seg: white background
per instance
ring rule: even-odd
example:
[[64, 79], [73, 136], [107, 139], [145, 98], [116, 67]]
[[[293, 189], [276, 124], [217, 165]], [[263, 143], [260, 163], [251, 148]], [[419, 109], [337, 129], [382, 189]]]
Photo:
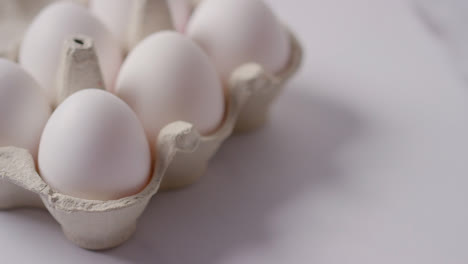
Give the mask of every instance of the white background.
[[72, 263], [255, 264], [305, 263], [334, 264], [396, 263], [453, 264], [468, 263], [468, 139], [468, 87], [457, 55], [463, 45], [448, 44], [461, 39], [453, 25], [459, 25], [464, 32], [467, 26], [448, 13], [443, 13], [448, 20], [435, 20], [428, 26], [427, 19], [414, 4], [403, 0], [270, 0], [271, 5], [281, 18], [295, 30], [307, 52], [302, 70], [286, 88], [284, 93], [275, 105], [268, 125], [257, 132], [231, 138], [221, 149], [200, 182], [186, 189], [174, 192], [157, 194], [141, 218], [136, 234], [124, 245], [111, 251], [93, 252], [80, 249], [66, 241], [58, 225], [45, 210], [17, 210], [0, 213], [0, 263]]

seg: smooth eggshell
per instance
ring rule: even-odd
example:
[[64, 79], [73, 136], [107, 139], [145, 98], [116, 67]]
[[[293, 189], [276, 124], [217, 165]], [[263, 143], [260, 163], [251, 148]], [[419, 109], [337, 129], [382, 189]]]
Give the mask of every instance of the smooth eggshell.
[[60, 104], [46, 124], [40, 143], [38, 159], [38, 163], [41, 176], [52, 188], [68, 195], [80, 198], [94, 200], [113, 200], [138, 193], [148, 182], [150, 175], [151, 160], [150, 149], [142, 126], [134, 112], [119, 98], [108, 92], [96, 89], [86, 89], [73, 94]]
[[149, 36], [140, 43], [128, 56], [122, 67], [116, 86], [116, 93], [133, 108], [142, 121], [150, 142], [154, 142], [159, 131], [166, 125], [172, 122], [181, 120], [194, 124], [200, 133], [207, 134], [215, 130], [221, 122], [224, 112], [224, 97], [222, 85], [214, 67], [208, 58], [198, 46], [188, 38], [176, 32], [164, 31]]
[[90, 0], [89, 7], [92, 13], [96, 15], [111, 31], [119, 40], [122, 46], [126, 45], [128, 37], [128, 30], [130, 18], [132, 11], [134, 0]]
[[4, 59], [0, 59], [0, 146], [13, 146], [28, 149], [32, 155], [36, 158], [40, 137], [43, 129], [50, 115], [51, 109], [46, 97], [34, 79], [23, 69], [18, 65]]
[[266, 4], [260, 0], [203, 0], [198, 6], [193, 13], [188, 25], [187, 34], [201, 46], [212, 59], [224, 80], [227, 80], [235, 69], [243, 64], [253, 62], [258, 63], [271, 73], [277, 73], [286, 67], [290, 52], [290, 42], [287, 32]]
[[19, 59], [20, 64], [24, 66], [47, 92], [50, 98], [55, 98], [57, 71], [64, 42], [66, 38], [76, 34], [86, 35], [92, 37], [94, 41], [96, 51], [106, 87], [111, 91], [122, 60], [122, 51], [119, 44], [115, 39], [111, 32], [93, 15], [85, 8], [75, 3], [63, 2], [58, 2], [50, 5], [41, 11], [31, 24], [24, 36], [22, 44], [20, 48]]

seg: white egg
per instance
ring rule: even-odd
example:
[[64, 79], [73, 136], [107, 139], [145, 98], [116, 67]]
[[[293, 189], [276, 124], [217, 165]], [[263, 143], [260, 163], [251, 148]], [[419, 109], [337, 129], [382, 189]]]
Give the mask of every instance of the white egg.
[[122, 46], [126, 45], [128, 37], [128, 33], [130, 21], [131, 18], [133, 5], [136, 1], [132, 0], [90, 0], [89, 7], [93, 14], [95, 14], [111, 31], [119, 40]]
[[33, 78], [23, 69], [19, 65], [4, 59], [0, 59], [0, 146], [13, 146], [26, 149], [36, 158], [40, 138], [43, 129], [51, 113], [51, 109], [46, 97], [42, 92], [39, 86]]
[[150, 175], [151, 159], [150, 149], [142, 126], [134, 112], [121, 99], [106, 91], [95, 89], [86, 89], [73, 94], [60, 104], [46, 124], [40, 143], [38, 159], [38, 163], [41, 176], [52, 188], [71, 196], [93, 200], [110, 200], [117, 199], [138, 193], [148, 183]]
[[203, 0], [193, 13], [188, 25], [187, 34], [204, 49], [216, 65], [224, 80], [227, 80], [236, 68], [246, 63], [253, 62], [258, 63], [271, 73], [277, 73], [286, 67], [290, 53], [290, 41], [287, 32], [266, 4], [260, 0]]
[[224, 114], [224, 96], [221, 82], [214, 67], [200, 48], [188, 38], [176, 32], [164, 31], [150, 36], [143, 40], [128, 56], [122, 67], [116, 86], [116, 93], [133, 108], [142, 121], [150, 142], [154, 142], [159, 131], [166, 125], [172, 122], [180, 120], [192, 123], [200, 133], [205, 134], [212, 132], [219, 126]]
[[122, 52], [119, 43], [105, 26], [85, 8], [75, 3], [63, 2], [59, 2], [50, 5], [41, 11], [32, 23], [25, 34], [20, 50], [19, 59], [20, 64], [24, 66], [47, 92], [50, 98], [55, 98], [55, 89], [58, 68], [64, 42], [66, 38], [76, 34], [86, 35], [92, 37], [94, 41], [96, 51], [106, 87], [110, 90], [112, 90], [122, 59]]

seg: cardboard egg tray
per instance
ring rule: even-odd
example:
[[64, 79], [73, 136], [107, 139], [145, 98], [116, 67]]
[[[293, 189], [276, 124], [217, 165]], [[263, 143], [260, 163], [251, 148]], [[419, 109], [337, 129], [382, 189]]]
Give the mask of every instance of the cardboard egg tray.
[[[250, 63], [240, 67], [232, 73], [227, 89], [226, 99], [227, 103], [224, 119], [217, 131], [207, 136], [201, 136], [191, 124], [180, 121], [169, 124], [160, 131], [156, 142], [157, 156], [153, 162], [153, 173], [149, 184], [139, 193], [122, 199], [106, 201], [89, 200], [72, 197], [54, 190], [44, 182], [37, 171], [33, 158], [27, 150], [13, 147], [0, 147], [0, 209], [6, 210], [21, 207], [34, 207], [45, 208], [61, 226], [64, 233], [68, 239], [80, 247], [93, 250], [100, 250], [115, 247], [126, 241], [135, 231], [137, 220], [143, 212], [152, 196], [161, 188], [167, 190], [186, 186], [194, 182], [203, 175], [209, 161], [226, 139], [235, 131], [249, 131], [262, 125], [267, 118], [270, 106], [285, 84], [299, 68], [302, 58], [302, 49], [294, 35], [288, 30], [291, 42], [291, 56], [288, 64], [282, 72], [274, 75], [269, 74], [258, 64]], [[102, 80], [92, 39], [86, 36], [77, 35], [71, 37], [64, 42], [60, 66], [57, 73], [57, 104], [76, 91], [90, 87], [101, 88]], [[129, 44], [155, 31], [163, 29], [166, 26], [153, 26], [153, 31], [141, 28], [149, 24], [145, 19], [144, 8], [139, 8], [135, 25], [140, 25], [133, 38], [129, 38]], [[17, 48], [12, 48], [5, 52], [0, 51], [0, 55], [12, 59], [16, 58]], [[162, 17], [171, 17], [165, 12]], [[165, 22], [155, 21], [159, 25]], [[148, 0], [140, 3], [152, 2]]]

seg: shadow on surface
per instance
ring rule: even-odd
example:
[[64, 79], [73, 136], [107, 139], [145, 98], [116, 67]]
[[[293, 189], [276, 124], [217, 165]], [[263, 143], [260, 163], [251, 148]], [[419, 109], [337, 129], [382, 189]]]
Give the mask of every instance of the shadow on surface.
[[343, 145], [349, 143], [358, 133], [361, 125], [359, 120], [350, 111], [322, 98], [315, 98], [296, 90], [284, 94], [274, 107], [271, 121], [262, 129], [253, 133], [234, 136], [227, 141], [211, 163], [207, 173], [198, 183], [188, 188], [174, 192], [157, 194], [140, 220], [136, 235], [125, 245], [107, 253], [117, 258], [139, 263], [171, 263], [212, 264], [217, 263], [243, 249], [256, 246], [268, 245], [273, 235], [269, 227], [270, 218], [281, 208], [298, 195], [311, 192], [318, 188], [333, 188], [343, 186], [346, 182], [336, 165], [335, 159]]

